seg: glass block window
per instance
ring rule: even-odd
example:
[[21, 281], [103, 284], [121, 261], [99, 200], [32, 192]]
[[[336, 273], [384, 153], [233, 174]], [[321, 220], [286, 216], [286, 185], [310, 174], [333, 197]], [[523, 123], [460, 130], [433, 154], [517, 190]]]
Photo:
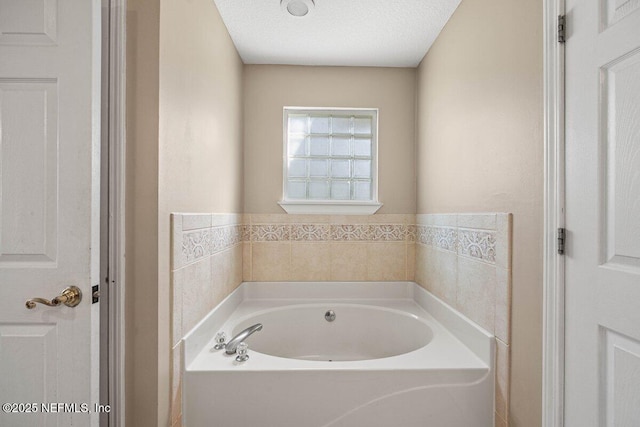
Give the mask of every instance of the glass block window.
[[285, 108], [284, 113], [285, 158], [284, 173], [284, 201], [321, 201], [338, 203], [343, 202], [377, 202], [376, 174], [377, 170], [377, 109], [323, 109]]

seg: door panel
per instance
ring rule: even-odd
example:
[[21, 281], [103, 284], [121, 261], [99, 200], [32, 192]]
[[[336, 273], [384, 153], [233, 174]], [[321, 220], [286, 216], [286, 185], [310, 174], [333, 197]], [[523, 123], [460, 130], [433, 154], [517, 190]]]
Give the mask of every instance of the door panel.
[[[0, 122], [2, 126], [2, 145], [0, 153], [0, 191], [2, 195], [0, 202], [0, 265], [8, 266], [12, 264], [34, 267], [51, 265], [56, 262], [57, 240], [58, 187], [57, 100], [57, 82], [53, 80], [46, 81], [31, 79], [0, 79]], [[23, 123], [28, 116], [28, 127]]]
[[568, 232], [566, 259], [565, 409], [565, 427], [611, 426], [622, 427], [640, 427], [640, 298], [640, 0], [567, 0], [569, 35], [566, 45], [566, 225]]
[[[33, 324], [0, 325], [0, 358], [3, 362], [0, 366], [0, 374], [4, 381], [4, 386], [11, 395], [11, 402], [57, 402], [58, 391], [56, 361], [58, 357], [57, 344], [58, 340], [56, 324]], [[34, 425], [41, 425], [45, 423], [42, 415], [34, 414], [29, 421]], [[28, 376], [16, 375], [16, 370], [22, 373], [28, 373]]]
[[601, 340], [603, 344], [602, 352], [603, 358], [603, 364], [602, 368], [604, 375], [602, 384], [605, 403], [606, 426], [636, 426], [640, 417], [640, 342], [607, 329], [603, 329]]
[[[100, 2], [96, 0], [0, 0], [0, 403], [35, 404], [36, 413], [24, 413], [25, 406], [15, 408], [18, 412], [0, 410], [0, 427], [48, 426], [97, 426], [98, 414], [87, 412], [98, 402], [98, 306], [91, 304], [91, 286], [98, 283], [99, 252], [100, 44]], [[84, 297], [77, 307], [37, 305], [28, 310], [24, 302], [35, 297], [51, 300], [72, 284], [79, 287]], [[51, 403], [68, 404], [51, 409]]]
[[601, 28], [605, 29], [608, 27], [613, 25], [639, 8], [640, 8], [640, 0], [602, 0], [601, 19]]
[[640, 267], [640, 200], [637, 192], [640, 187], [640, 134], [640, 78], [640, 48], [602, 67], [601, 75], [603, 99], [601, 104], [603, 137], [605, 149], [605, 154], [602, 160], [606, 183], [604, 200], [605, 211], [601, 217], [607, 221], [604, 227], [606, 246], [605, 263], [629, 267]]
[[0, 0], [0, 44], [26, 45], [33, 44], [44, 45], [51, 44], [55, 44], [57, 40], [57, 0]]

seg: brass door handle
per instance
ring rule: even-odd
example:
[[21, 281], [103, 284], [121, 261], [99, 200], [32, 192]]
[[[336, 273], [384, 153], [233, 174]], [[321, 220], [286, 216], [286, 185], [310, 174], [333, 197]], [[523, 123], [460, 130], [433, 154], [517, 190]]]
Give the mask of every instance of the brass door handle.
[[63, 290], [60, 295], [54, 298], [50, 301], [46, 299], [42, 298], [33, 298], [29, 300], [25, 303], [27, 309], [32, 309], [36, 307], [36, 303], [38, 303], [53, 307], [63, 304], [69, 307], [73, 307], [77, 306], [80, 302], [82, 298], [82, 294], [79, 288], [75, 286], [70, 286]]

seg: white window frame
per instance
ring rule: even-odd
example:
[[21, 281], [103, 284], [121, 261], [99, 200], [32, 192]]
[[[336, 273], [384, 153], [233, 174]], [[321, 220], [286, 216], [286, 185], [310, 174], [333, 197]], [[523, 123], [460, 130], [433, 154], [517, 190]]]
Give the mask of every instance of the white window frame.
[[[282, 198], [278, 203], [288, 214], [328, 214], [351, 215], [365, 215], [374, 213], [383, 206], [378, 199], [378, 124], [379, 110], [375, 108], [349, 108], [327, 107], [300, 107], [288, 106], [283, 108], [283, 187]], [[346, 115], [369, 115], [373, 116], [372, 137], [371, 180], [372, 199], [370, 201], [358, 200], [292, 200], [287, 198], [288, 191], [287, 187], [288, 183], [288, 118], [290, 114], [312, 114], [320, 112], [327, 114]]]

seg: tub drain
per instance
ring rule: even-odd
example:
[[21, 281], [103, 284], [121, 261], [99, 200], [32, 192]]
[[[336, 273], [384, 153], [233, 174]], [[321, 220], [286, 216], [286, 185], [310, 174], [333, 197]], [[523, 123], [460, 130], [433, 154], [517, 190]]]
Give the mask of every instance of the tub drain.
[[331, 322], [332, 322], [335, 320], [336, 316], [335, 312], [332, 310], [328, 310], [327, 312], [326, 310], [325, 317], [326, 321]]

